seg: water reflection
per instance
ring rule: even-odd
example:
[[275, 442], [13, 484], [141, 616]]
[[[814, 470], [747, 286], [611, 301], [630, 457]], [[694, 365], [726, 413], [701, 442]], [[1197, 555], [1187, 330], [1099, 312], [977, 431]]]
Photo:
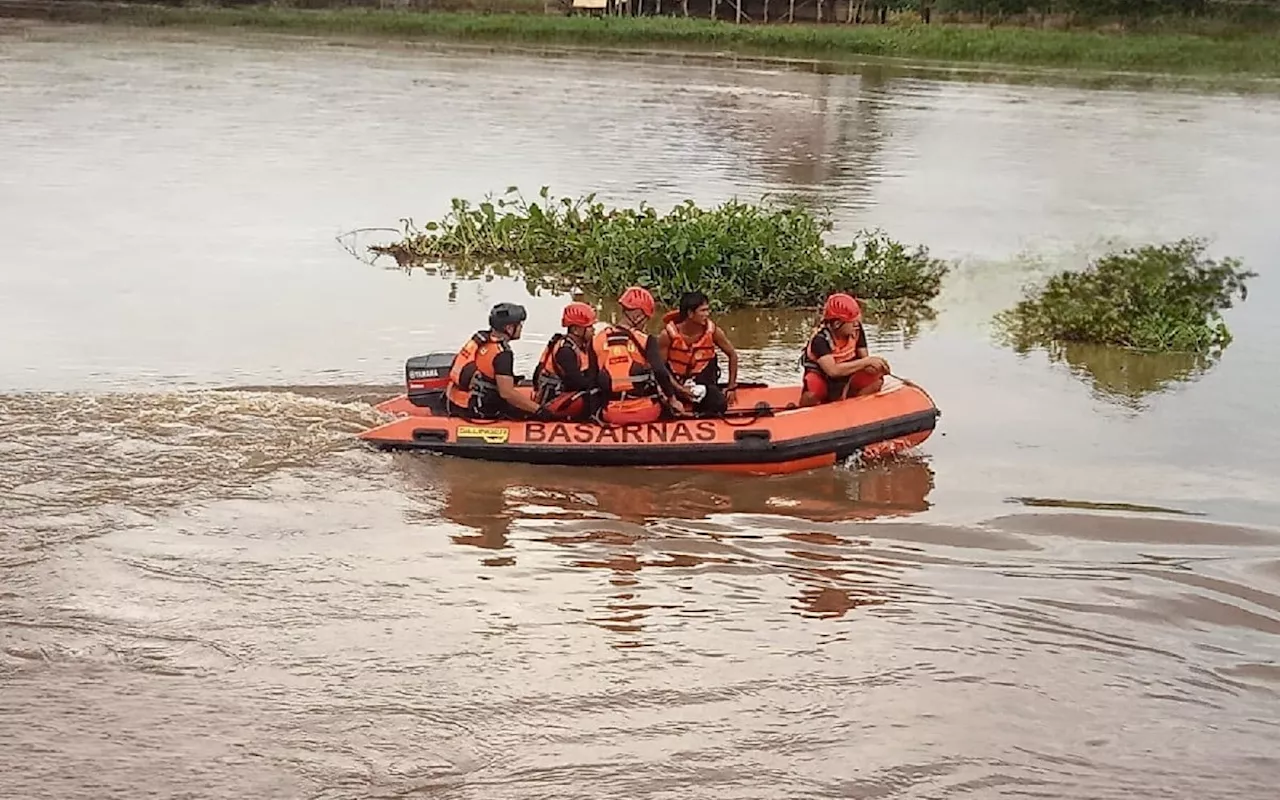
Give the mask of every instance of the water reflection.
[[934, 487], [934, 472], [925, 459], [913, 454], [876, 462], [853, 469], [836, 468], [746, 480], [721, 474], [679, 470], [643, 470], [488, 463], [474, 460], [398, 454], [397, 463], [409, 485], [424, 486], [443, 496], [442, 516], [481, 533], [477, 537], [463, 537], [459, 542], [493, 550], [506, 549], [510, 523], [515, 519], [610, 520], [633, 526], [631, 532], [642, 533], [644, 526], [663, 520], [703, 520], [718, 514], [780, 514], [795, 519], [824, 523], [904, 516], [929, 509], [927, 497]]
[[[725, 610], [699, 606], [710, 595], [695, 590], [692, 581], [709, 574], [731, 581], [746, 577], [740, 591], [731, 593], [737, 603], [767, 602], [758, 596], [781, 575], [793, 588], [790, 608], [803, 618], [837, 619], [862, 606], [886, 603], [885, 562], [867, 558], [865, 541], [830, 524], [902, 517], [927, 510], [935, 476], [925, 459], [909, 455], [852, 469], [832, 469], [746, 481], [713, 473], [531, 466], [400, 454], [396, 465], [409, 487], [428, 489], [441, 505], [421, 515], [424, 522], [439, 516], [463, 528], [450, 536], [452, 543], [480, 551], [479, 563], [485, 567], [512, 568], [522, 558], [541, 568], [595, 571], [605, 575], [606, 592], [588, 617], [593, 623], [623, 636], [614, 645], [633, 648], [646, 644], [639, 636], [654, 608], [672, 613], [716, 616]], [[770, 534], [767, 518], [781, 520], [784, 529]], [[671, 574], [642, 582], [641, 574], [652, 571]], [[827, 530], [794, 529], [798, 523], [815, 523]], [[555, 563], [549, 567], [542, 563], [549, 554]], [[736, 515], [759, 515], [750, 522]]]
[[[782, 309], [743, 309], [716, 315], [716, 322], [727, 331], [737, 349], [760, 350], [777, 347], [793, 347], [799, 349], [813, 333], [819, 323], [817, 309], [790, 310]], [[935, 312], [928, 308], [915, 308], [900, 310], [878, 309], [869, 303], [864, 318], [866, 322], [869, 341], [882, 345], [892, 343], [909, 347], [920, 334], [922, 324], [935, 318]]]
[[869, 204], [871, 191], [884, 174], [881, 151], [890, 134], [883, 117], [889, 103], [890, 72], [870, 64], [856, 75], [838, 74], [831, 71], [808, 73], [749, 74], [750, 86], [737, 86], [738, 91], [717, 92], [699, 108], [699, 120], [732, 148], [741, 152], [749, 166], [768, 183], [783, 186], [782, 198], [813, 209], [823, 206], [832, 186], [841, 186], [840, 201], [844, 206], [861, 207]]
[[1219, 356], [1193, 353], [1140, 352], [1112, 346], [1081, 343], [1060, 343], [1046, 349], [1051, 360], [1068, 365], [1072, 374], [1089, 383], [1095, 397], [1115, 404], [1131, 412], [1139, 412], [1147, 409], [1149, 396], [1171, 390], [1175, 385], [1198, 380], [1217, 362]]

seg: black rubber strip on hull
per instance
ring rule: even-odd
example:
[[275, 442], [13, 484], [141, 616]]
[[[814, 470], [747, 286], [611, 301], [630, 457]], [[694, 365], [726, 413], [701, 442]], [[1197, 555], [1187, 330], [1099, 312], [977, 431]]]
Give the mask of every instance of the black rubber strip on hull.
[[[933, 409], [839, 431], [798, 438], [778, 443], [759, 440], [746, 440], [732, 444], [686, 444], [638, 445], [633, 447], [578, 445], [568, 447], [552, 445], [461, 443], [432, 440], [397, 441], [371, 441], [374, 445], [384, 449], [422, 450], [440, 454], [474, 459], [547, 465], [586, 466], [639, 466], [728, 465], [781, 463], [834, 453], [838, 459], [850, 456], [869, 445], [935, 429], [939, 411]], [[430, 429], [430, 418], [423, 418], [422, 429]]]

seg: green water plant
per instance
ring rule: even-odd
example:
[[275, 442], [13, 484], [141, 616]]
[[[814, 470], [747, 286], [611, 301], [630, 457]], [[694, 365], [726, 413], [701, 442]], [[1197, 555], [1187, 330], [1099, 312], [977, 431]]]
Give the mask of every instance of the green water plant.
[[705, 292], [717, 310], [748, 307], [803, 308], [818, 306], [831, 291], [851, 291], [873, 307], [924, 305], [936, 296], [948, 266], [921, 246], [910, 248], [878, 230], [860, 231], [848, 244], [828, 245], [823, 237], [833, 229], [830, 220], [805, 208], [763, 200], [758, 205], [732, 200], [706, 210], [687, 200], [664, 214], [644, 202], [635, 208], [608, 208], [591, 194], [581, 198], [553, 197], [545, 186], [531, 203], [512, 186], [501, 196], [475, 204], [454, 197], [448, 214], [419, 228], [406, 219], [401, 241], [369, 247], [373, 253], [393, 256], [401, 266], [431, 265], [468, 276], [518, 272], [536, 286], [612, 297], [632, 283], [648, 287], [660, 301], [674, 305], [682, 292], [695, 289]]
[[1051, 277], [1044, 286], [1029, 291], [1019, 304], [996, 315], [995, 321], [1001, 334], [1019, 350], [1052, 343], [1083, 342], [1151, 351], [1205, 353], [1224, 349], [1233, 338], [1219, 312], [1231, 307], [1236, 296], [1242, 301], [1247, 298], [1247, 280], [1257, 274], [1242, 268], [1239, 258], [1207, 259], [1204, 240], [1186, 237], [1173, 243], [1143, 246], [1106, 254], [1082, 271], [1063, 271]]

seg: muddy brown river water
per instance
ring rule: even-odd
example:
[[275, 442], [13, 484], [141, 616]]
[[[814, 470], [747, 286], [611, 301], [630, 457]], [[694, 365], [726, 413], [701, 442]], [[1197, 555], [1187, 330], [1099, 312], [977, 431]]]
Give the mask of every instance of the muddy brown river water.
[[[1280, 378], [1275, 258], [1280, 252], [1280, 98], [945, 81], [877, 69], [842, 74], [281, 39], [13, 25], [0, 32], [0, 798], [1203, 798], [1272, 799], [1280, 782]], [[655, 205], [785, 193], [830, 206], [839, 236], [872, 225], [956, 262], [930, 322], [872, 331], [873, 348], [930, 391], [944, 412], [937, 432], [916, 452], [896, 460], [775, 478], [495, 465], [373, 452], [352, 436], [380, 419], [369, 404], [395, 390], [405, 356], [455, 346], [499, 298], [527, 301], [533, 318], [518, 349], [526, 365], [554, 329], [563, 296], [528, 297], [515, 281], [461, 283], [359, 263], [334, 238], [345, 231], [440, 215], [453, 195], [475, 199], [511, 185]], [[1212, 365], [1080, 348], [1020, 356], [992, 341], [988, 320], [1031, 280], [1119, 245], [1197, 235], [1261, 273], [1229, 321], [1237, 341]], [[726, 317], [751, 378], [791, 378], [800, 327], [783, 314]]]

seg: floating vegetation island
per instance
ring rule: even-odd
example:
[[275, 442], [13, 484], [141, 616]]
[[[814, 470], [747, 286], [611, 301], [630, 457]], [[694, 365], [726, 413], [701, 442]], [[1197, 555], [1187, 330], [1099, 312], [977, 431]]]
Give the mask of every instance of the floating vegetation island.
[[1058, 343], [1075, 342], [1109, 345], [1147, 351], [1208, 353], [1226, 348], [1232, 338], [1220, 312], [1231, 307], [1236, 296], [1243, 301], [1247, 296], [1247, 280], [1257, 274], [1244, 269], [1237, 258], [1207, 259], [1204, 240], [1186, 237], [1173, 243], [1142, 246], [1108, 254], [1081, 271], [1063, 271], [1051, 277], [1043, 286], [1031, 290], [1019, 304], [995, 316], [1001, 334], [1018, 350]]
[[635, 208], [607, 208], [591, 194], [578, 199], [552, 196], [546, 186], [531, 203], [512, 186], [499, 198], [488, 197], [477, 205], [455, 197], [447, 216], [419, 227], [404, 219], [404, 236], [398, 243], [370, 246], [371, 252], [393, 256], [401, 266], [438, 265], [470, 278], [492, 270], [520, 273], [535, 286], [613, 297], [628, 285], [644, 285], [668, 306], [677, 303], [681, 293], [695, 289], [704, 292], [718, 310], [749, 307], [806, 308], [819, 306], [828, 294], [839, 291], [851, 292], [875, 308], [924, 306], [937, 295], [948, 266], [922, 246], [908, 247], [878, 230], [858, 232], [847, 244], [828, 245], [823, 237], [833, 229], [830, 220], [802, 207], [770, 202], [751, 204], [733, 200], [706, 210], [687, 200], [663, 214], [644, 202]]

